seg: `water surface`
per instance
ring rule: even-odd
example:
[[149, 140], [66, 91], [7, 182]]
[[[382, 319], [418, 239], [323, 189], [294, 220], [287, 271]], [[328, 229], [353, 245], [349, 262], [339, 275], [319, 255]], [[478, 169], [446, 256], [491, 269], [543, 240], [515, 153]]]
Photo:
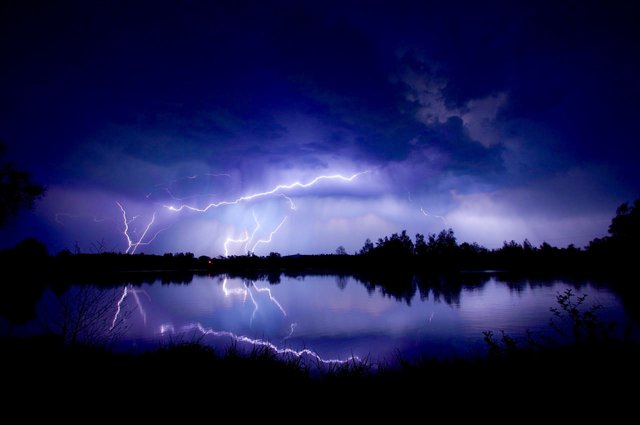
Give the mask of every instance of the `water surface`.
[[607, 288], [582, 281], [509, 279], [499, 274], [481, 273], [442, 277], [420, 278], [410, 275], [364, 277], [311, 275], [294, 277], [269, 276], [270, 281], [218, 276], [196, 276], [179, 283], [170, 283], [166, 280], [112, 287], [81, 285], [46, 290], [36, 309], [38, 317], [26, 325], [17, 326], [0, 323], [11, 334], [25, 334], [45, 330], [62, 334], [67, 341], [108, 342], [118, 350], [142, 350], [169, 343], [198, 341], [223, 351], [232, 344], [243, 350], [257, 347], [304, 358], [314, 363], [318, 361], [343, 361], [355, 357], [374, 362], [392, 362], [397, 358], [471, 356], [486, 355], [487, 347], [483, 340], [483, 332], [490, 330], [499, 336], [502, 330], [522, 343], [527, 332], [562, 339], [549, 325], [551, 307], [557, 307], [556, 296], [570, 289], [574, 294], [587, 296], [585, 306], [601, 305], [598, 315], [603, 322], [615, 321], [622, 330], [628, 322], [618, 296]]
[[486, 274], [450, 281], [412, 279], [391, 289], [349, 276], [321, 276], [283, 277], [278, 284], [235, 278], [195, 276], [190, 284], [147, 284], [110, 289], [111, 305], [103, 325], [118, 333], [118, 348], [135, 349], [161, 343], [181, 341], [199, 341], [224, 350], [232, 341], [239, 347], [261, 346], [296, 354], [305, 350], [303, 356], [313, 359], [315, 355], [324, 360], [344, 360], [354, 356], [374, 361], [393, 361], [398, 355], [410, 359], [420, 356], [473, 356], [486, 354], [482, 332], [488, 330], [498, 333], [502, 330], [514, 337], [523, 339], [527, 330], [537, 333], [550, 333], [549, 320], [558, 294], [570, 289], [575, 293], [587, 295], [586, 305], [600, 304], [599, 316], [604, 320], [622, 323], [626, 320], [619, 299], [609, 290], [586, 282], [572, 283], [560, 280], [538, 281], [533, 280], [505, 281], [498, 275]]

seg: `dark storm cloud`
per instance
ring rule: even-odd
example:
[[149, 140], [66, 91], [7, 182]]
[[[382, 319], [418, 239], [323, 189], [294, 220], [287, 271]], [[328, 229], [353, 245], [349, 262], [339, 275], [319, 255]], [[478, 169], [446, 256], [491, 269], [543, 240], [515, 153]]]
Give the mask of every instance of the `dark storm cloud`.
[[[420, 131], [413, 117], [402, 114], [403, 98], [390, 79], [396, 67], [394, 50], [383, 50], [366, 30], [352, 25], [348, 18], [334, 19], [328, 9], [319, 11], [303, 4], [295, 7], [251, 8], [216, 4], [193, 10], [172, 2], [106, 5], [99, 8], [77, 3], [70, 7], [42, 6], [35, 21], [24, 19], [11, 22], [10, 31], [14, 38], [26, 38], [22, 48], [28, 53], [26, 59], [8, 71], [21, 81], [12, 91], [10, 117], [16, 113], [15, 104], [22, 104], [41, 121], [32, 138], [55, 138], [45, 148], [48, 154], [65, 153], [97, 128], [114, 122], [131, 126], [133, 131], [164, 134], [156, 142], [126, 143], [125, 152], [155, 162], [202, 155], [203, 148], [227, 144], [230, 139], [241, 139], [250, 146], [255, 139], [270, 140], [282, 134], [283, 128], [274, 122], [274, 113], [292, 110], [320, 118], [327, 126], [351, 133], [351, 140], [364, 155], [379, 159], [402, 158], [411, 151], [408, 143]], [[27, 91], [37, 91], [38, 100], [24, 96], [25, 84]], [[42, 81], [35, 88], [29, 76]], [[328, 131], [327, 140], [336, 139], [336, 134]]]

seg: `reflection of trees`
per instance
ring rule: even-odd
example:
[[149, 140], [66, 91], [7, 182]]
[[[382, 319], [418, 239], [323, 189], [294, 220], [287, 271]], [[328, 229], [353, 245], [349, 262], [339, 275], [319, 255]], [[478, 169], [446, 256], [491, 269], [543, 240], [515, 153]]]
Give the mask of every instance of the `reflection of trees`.
[[348, 276], [344, 275], [336, 275], [336, 283], [339, 289], [343, 290], [346, 288], [349, 278]]
[[267, 279], [270, 284], [279, 284], [281, 281], [279, 272], [270, 271], [267, 275]]
[[388, 271], [376, 270], [378, 271], [354, 273], [353, 278], [367, 289], [370, 294], [378, 290], [382, 295], [396, 299], [398, 301], [405, 301], [409, 306], [415, 293], [416, 287], [412, 273], [399, 273]]
[[382, 295], [410, 305], [417, 292], [422, 300], [430, 298], [437, 302], [443, 301], [450, 305], [459, 305], [462, 289], [482, 286], [491, 278], [491, 274], [482, 273], [416, 274], [410, 271], [373, 269], [367, 272], [341, 273], [328, 271], [318, 272], [307, 271], [263, 272], [227, 273], [226, 277], [243, 279], [248, 283], [254, 281], [275, 281], [279, 283], [282, 275], [289, 278], [303, 280], [307, 276], [323, 276], [335, 278], [336, 284], [340, 289], [344, 289], [350, 278], [364, 286], [370, 294], [378, 292]]
[[377, 292], [411, 306], [411, 301], [418, 292], [421, 300], [432, 299], [437, 302], [444, 302], [450, 305], [459, 305], [461, 290], [482, 286], [491, 278], [490, 274], [479, 273], [423, 274], [416, 274], [408, 272], [398, 272], [394, 271], [382, 272], [377, 272], [334, 275], [339, 288], [344, 289], [350, 277], [355, 281], [364, 286], [370, 294]]
[[589, 282], [582, 279], [574, 278], [570, 276], [563, 276], [562, 278], [552, 277], [538, 277], [534, 279], [521, 275], [513, 274], [500, 274], [499, 276], [500, 282], [504, 284], [513, 292], [519, 294], [523, 293], [526, 289], [531, 289], [548, 287], [552, 286], [560, 281], [570, 285], [577, 289], [579, 289], [587, 285]]
[[422, 274], [417, 276], [417, 283], [420, 296], [422, 300], [427, 300], [430, 298], [437, 302], [444, 301], [446, 304], [460, 306], [460, 295], [463, 289], [467, 288], [480, 287], [489, 280], [490, 276], [486, 274], [465, 273], [463, 274]]

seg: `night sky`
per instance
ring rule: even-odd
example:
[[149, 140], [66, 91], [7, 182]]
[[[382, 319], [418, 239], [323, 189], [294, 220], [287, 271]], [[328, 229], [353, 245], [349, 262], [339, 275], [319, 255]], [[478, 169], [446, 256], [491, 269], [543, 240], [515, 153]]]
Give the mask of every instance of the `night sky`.
[[[507, 240], [582, 246], [604, 234], [618, 204], [640, 196], [638, 125], [640, 89], [639, 26], [631, 2], [439, 2], [314, 2], [114, 1], [41, 2], [3, 0], [0, 7], [0, 137], [7, 146], [6, 156], [48, 188], [45, 198], [0, 231], [0, 243], [4, 248], [32, 235], [47, 243], [51, 254], [63, 250], [162, 253], [184, 251], [213, 256], [223, 254], [226, 238], [229, 253], [330, 253], [342, 244], [349, 253], [359, 249], [367, 238], [375, 239], [404, 229], [425, 234], [452, 227], [459, 241], [475, 241], [493, 249]], [[308, 183], [323, 175], [350, 177], [364, 171], [350, 181], [322, 178], [313, 186], [274, 189], [281, 184]], [[199, 207], [238, 200], [199, 212], [179, 206]], [[121, 205], [126, 214], [132, 246], [128, 247]], [[249, 199], [243, 198], [259, 192], [274, 192]]]

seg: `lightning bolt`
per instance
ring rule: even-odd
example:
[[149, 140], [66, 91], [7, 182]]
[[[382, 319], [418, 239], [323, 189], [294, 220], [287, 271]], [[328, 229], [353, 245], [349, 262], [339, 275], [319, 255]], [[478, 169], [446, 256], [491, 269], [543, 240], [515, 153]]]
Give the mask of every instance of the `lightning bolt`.
[[[323, 358], [317, 353], [309, 349], [295, 350], [291, 348], [287, 348], [279, 347], [268, 341], [261, 339], [256, 339], [226, 331], [218, 331], [211, 329], [204, 328], [200, 323], [191, 323], [180, 328], [180, 332], [185, 333], [191, 331], [197, 331], [206, 336], [209, 335], [215, 337], [228, 337], [237, 342], [246, 343], [256, 347], [260, 347], [268, 349], [278, 355], [284, 356], [289, 355], [298, 358], [302, 358], [306, 356], [310, 357], [323, 364], [345, 364], [351, 362], [362, 362], [358, 356], [352, 355], [345, 359], [327, 359]], [[160, 334], [163, 335], [167, 333], [176, 333], [175, 327], [171, 324], [164, 324], [160, 326]]]
[[421, 207], [420, 209], [423, 215], [427, 217], [431, 217], [441, 219], [443, 222], [445, 219], [445, 217], [443, 216], [430, 214], [425, 211], [424, 208]]
[[[248, 254], [250, 252], [248, 248], [249, 243], [253, 240], [257, 232], [260, 228], [260, 224], [256, 216], [255, 211], [252, 211], [253, 218], [255, 222], [255, 227], [251, 235], [246, 242], [245, 247], [245, 253]], [[250, 251], [253, 252], [253, 249]]]
[[411, 191], [409, 190], [407, 186], [404, 186], [404, 190], [405, 190], [407, 194], [407, 198], [410, 203], [413, 203], [414, 201], [412, 197]]
[[155, 222], [156, 218], [156, 211], [153, 212], [152, 217], [137, 242], [134, 242], [129, 232], [129, 225], [136, 220], [139, 216], [135, 216], [128, 220], [126, 211], [122, 205], [116, 201], [116, 203], [122, 212], [123, 234], [127, 242], [127, 248], [124, 253], [130, 254], [134, 254], [138, 247], [142, 245], [148, 245], [154, 241], [159, 234], [168, 228], [163, 228], [159, 230], [150, 238], [146, 242], [142, 242]]
[[[246, 194], [235, 199], [224, 199], [201, 208], [186, 203], [179, 205], [162, 205], [162, 209], [167, 209], [173, 212], [179, 212], [186, 210], [203, 213], [213, 208], [237, 204], [271, 196], [280, 196], [286, 201], [291, 211], [297, 211], [297, 206], [293, 199], [284, 192], [294, 189], [306, 189], [325, 181], [351, 182], [360, 176], [372, 172], [367, 170], [350, 175], [335, 174], [329, 175], [319, 175], [308, 181], [297, 181], [287, 184], [279, 184], [267, 191]], [[162, 232], [171, 226], [163, 228], [152, 232], [157, 223], [158, 208], [153, 212], [149, 221], [144, 227], [140, 234], [131, 224], [140, 219], [139, 215], [129, 216], [123, 204], [116, 200], [116, 204], [120, 210], [121, 217], [118, 221], [122, 222], [120, 230], [126, 242], [125, 254], [134, 254], [140, 247], [151, 244], [158, 236]], [[267, 244], [271, 242], [274, 236], [281, 228], [289, 217], [285, 216], [268, 237], [254, 241], [262, 225], [254, 214], [255, 227], [250, 236], [246, 230], [244, 235], [239, 239], [228, 237], [224, 243], [225, 256], [229, 256], [229, 245], [233, 243], [244, 243], [244, 250], [247, 254], [254, 251], [261, 244]], [[212, 196], [212, 194], [181, 197], [176, 196], [172, 191], [172, 185], [184, 180], [194, 180], [205, 176], [231, 178], [231, 174], [221, 173], [207, 173], [184, 176], [157, 185], [144, 197], [148, 199], [158, 191], [166, 192], [169, 197], [180, 202], [187, 199], [205, 196]], [[67, 219], [74, 219], [82, 216], [64, 212], [55, 213], [54, 219], [57, 223], [64, 226]], [[98, 223], [114, 219], [108, 218], [93, 217], [93, 222]]]
[[[160, 189], [166, 191], [171, 198], [177, 201], [180, 201], [188, 199], [214, 195], [212, 194], [206, 194], [196, 195], [185, 197], [177, 197], [171, 192], [170, 187], [176, 183], [186, 180], [195, 180], [205, 176], [208, 177], [224, 177], [231, 178], [231, 174], [221, 173], [205, 173], [203, 174], [199, 174], [180, 177], [163, 183], [156, 184], [155, 187]], [[149, 198], [157, 191], [154, 189], [144, 197]]]
[[[288, 184], [281, 184], [276, 186], [270, 190], [242, 196], [233, 200], [225, 200], [209, 204], [203, 208], [199, 208], [187, 204], [183, 204], [177, 207], [176, 206], [164, 205], [164, 207], [174, 212], [179, 212], [185, 210], [203, 213], [213, 208], [217, 208], [223, 206], [233, 205], [252, 200], [277, 194], [283, 197], [288, 201], [290, 209], [295, 211], [297, 207], [292, 198], [281, 192], [282, 191], [297, 188], [309, 188], [324, 180], [337, 180], [350, 182], [362, 175], [371, 172], [367, 171], [359, 172], [350, 176], [344, 176], [339, 174], [333, 175], [324, 175], [318, 176], [308, 182], [304, 183], [298, 181]], [[245, 253], [255, 252], [256, 247], [261, 243], [266, 244], [270, 243], [274, 235], [277, 233], [287, 220], [288, 216], [285, 216], [278, 226], [272, 231], [266, 239], [261, 239], [255, 242], [251, 248], [249, 248], [257, 233], [261, 225], [255, 214], [255, 211], [251, 211], [256, 224], [250, 236], [246, 229], [243, 237], [239, 239], [234, 239], [228, 236], [223, 245], [224, 247], [225, 257], [229, 255], [229, 243], [245, 243], [244, 249]]]
[[256, 242], [253, 246], [251, 252], [255, 252], [256, 247], [261, 243], [267, 244], [271, 242], [273, 237], [280, 229], [284, 224], [288, 217], [289, 216], [285, 216], [278, 226], [270, 233], [267, 239], [261, 239]]
[[[297, 181], [287, 184], [280, 184], [266, 191], [248, 194], [231, 200], [224, 200], [208, 204], [203, 209], [187, 204], [177, 206], [171, 205], [163, 205], [163, 208], [176, 212], [187, 210], [204, 213], [210, 209], [230, 205], [234, 205], [274, 195], [283, 197], [288, 203], [289, 209], [293, 211], [297, 211], [297, 206], [293, 199], [283, 192], [292, 189], [304, 189], [309, 188], [323, 181], [335, 180], [345, 182], [350, 182], [362, 175], [372, 171], [366, 170], [347, 176], [339, 174], [327, 175], [320, 175], [307, 182]], [[139, 214], [129, 218], [125, 208], [122, 203], [115, 201], [121, 213], [122, 228], [121, 230], [127, 245], [124, 253], [135, 254], [139, 247], [151, 244], [159, 234], [169, 227], [163, 228], [156, 231], [153, 236], [149, 237], [151, 231], [156, 222], [157, 210], [152, 213], [151, 218], [138, 238], [138, 232], [132, 229], [132, 223], [140, 218]], [[275, 234], [279, 231], [289, 216], [285, 216], [268, 237], [253, 242], [262, 225], [253, 211], [254, 219], [256, 225], [251, 234], [246, 231], [239, 240], [228, 236], [224, 243], [225, 256], [229, 256], [229, 243], [244, 243], [244, 250], [246, 254], [253, 252], [261, 244], [267, 244], [271, 242]], [[145, 196], [149, 198], [157, 190], [164, 190], [173, 199], [179, 201], [200, 196], [211, 196], [209, 195], [199, 195], [179, 198], [172, 193], [171, 185], [183, 180], [193, 180], [205, 176], [230, 178], [230, 174], [218, 173], [220, 174], [208, 173], [200, 175], [192, 175], [186, 176], [156, 185], [157, 189], [153, 190]], [[67, 213], [57, 213], [54, 220], [63, 226], [65, 217], [73, 218], [77, 216]], [[94, 222], [98, 223], [109, 219], [94, 217]]]
[[204, 176], [211, 177], [224, 177], [231, 178], [231, 175], [226, 173], [205, 173], [201, 174], [198, 174], [180, 177], [177, 178], [164, 183], [156, 184], [156, 187], [160, 187], [169, 186], [180, 181], [185, 180], [194, 180]]
[[243, 243], [249, 241], [249, 236], [246, 230], [245, 229], [244, 236], [240, 239], [234, 239], [230, 237], [228, 237], [225, 241], [223, 245], [225, 254], [223, 255], [228, 258], [229, 252], [228, 243]]
[[245, 254], [253, 253], [259, 244], [267, 244], [271, 242], [275, 234], [277, 233], [287, 220], [288, 216], [285, 216], [283, 219], [269, 235], [266, 239], [259, 239], [250, 247], [251, 244], [261, 226], [261, 225], [254, 211], [252, 211], [253, 218], [255, 223], [251, 236], [245, 228], [244, 235], [239, 239], [234, 239], [228, 236], [223, 245], [224, 247], [225, 257], [229, 255], [229, 243], [244, 243], [244, 248]]
[[177, 207], [165, 205], [164, 207], [175, 212], [179, 212], [186, 209], [197, 212], [205, 212], [212, 208], [216, 208], [227, 205], [235, 205], [246, 201], [250, 201], [255, 199], [273, 195], [282, 190], [288, 190], [296, 188], [307, 188], [312, 186], [323, 180], [337, 180], [349, 182], [360, 176], [371, 171], [363, 171], [348, 177], [340, 175], [321, 175], [306, 183], [296, 181], [295, 183], [276, 185], [273, 189], [263, 192], [259, 192], [248, 195], [242, 196], [234, 200], [229, 201], [225, 200], [215, 203], [211, 203], [203, 208], [199, 208], [185, 204], [183, 204]]
[[297, 210], [297, 207], [292, 198], [282, 193], [279, 194], [286, 199], [289, 203], [290, 207], [290, 209], [294, 211]]
[[156, 215], [155, 210], [152, 215], [152, 218], [146, 227], [139, 239], [137, 243], [136, 242], [132, 249], [130, 254], [134, 254], [139, 245], [141, 244], [149, 230], [155, 221], [156, 217]]

